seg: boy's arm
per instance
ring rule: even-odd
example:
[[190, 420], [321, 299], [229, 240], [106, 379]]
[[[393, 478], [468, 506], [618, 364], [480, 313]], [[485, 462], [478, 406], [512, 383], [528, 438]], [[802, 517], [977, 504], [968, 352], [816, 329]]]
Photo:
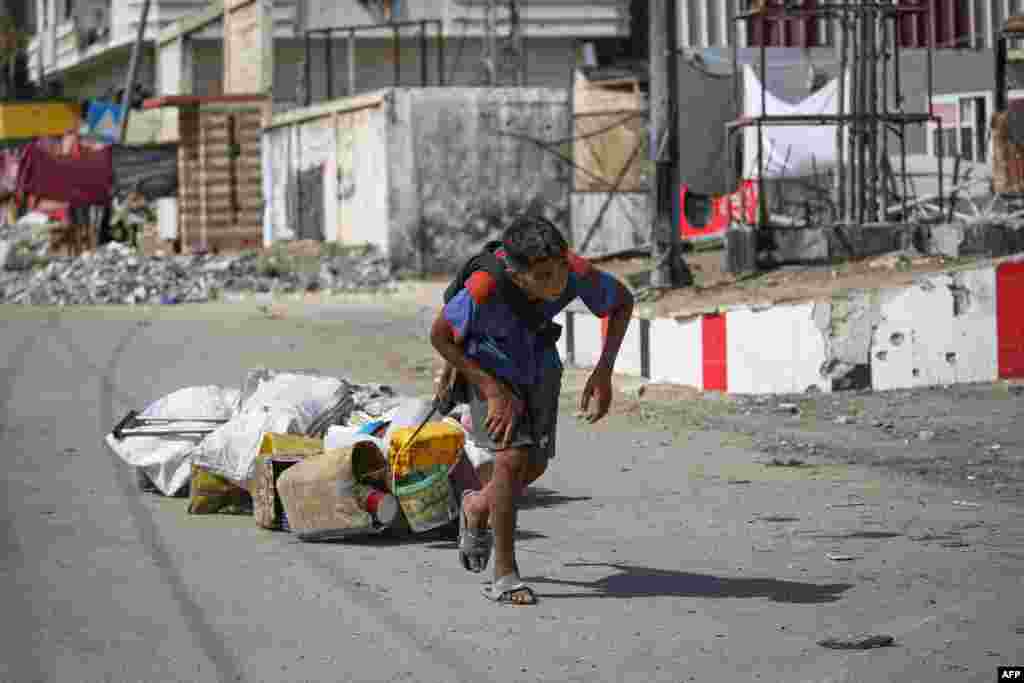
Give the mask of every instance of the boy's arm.
[[[587, 382], [581, 397], [580, 408], [590, 423], [595, 423], [604, 417], [609, 411], [612, 399], [612, 374], [616, 360], [633, 313], [634, 301], [633, 294], [616, 278], [591, 266], [591, 272], [587, 274], [589, 281], [586, 286], [593, 288], [583, 298], [592, 311], [599, 312], [591, 301], [613, 301], [612, 307], [601, 317], [607, 317], [609, 322], [600, 358]], [[596, 399], [596, 405], [590, 410], [590, 402], [592, 398]], [[595, 291], [606, 288], [610, 291], [604, 294]]]
[[430, 336], [431, 343], [438, 352], [457, 372], [461, 372], [469, 381], [478, 387], [488, 402], [488, 414], [486, 425], [491, 435], [502, 443], [508, 443], [515, 421], [522, 409], [518, 400], [506, 385], [485, 371], [474, 361], [465, 355], [462, 348], [457, 342], [451, 325], [446, 318], [442, 309], [432, 325]]
[[609, 316], [607, 333], [601, 355], [594, 371], [600, 370], [610, 374], [613, 370], [622, 343], [632, 317], [634, 302], [633, 294], [616, 278], [612, 278], [618, 291], [617, 295], [618, 305]]

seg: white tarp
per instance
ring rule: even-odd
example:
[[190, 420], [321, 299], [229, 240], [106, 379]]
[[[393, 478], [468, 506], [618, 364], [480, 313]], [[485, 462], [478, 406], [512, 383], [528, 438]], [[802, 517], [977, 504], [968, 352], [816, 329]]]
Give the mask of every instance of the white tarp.
[[[180, 491], [189, 480], [193, 455], [202, 439], [202, 436], [127, 437], [120, 441], [108, 434], [105, 441], [113, 452], [129, 465], [141, 468], [157, 488], [166, 495], [171, 496]], [[233, 389], [227, 389], [216, 386], [185, 387], [156, 401], [140, 412], [140, 417], [179, 419], [187, 418], [206, 419], [230, 419], [239, 405], [240, 391]], [[167, 428], [191, 429], [209, 427], [209, 423], [191, 422], [181, 422]]]
[[[820, 172], [837, 166], [836, 125], [763, 125], [762, 129], [763, 141], [763, 166], [765, 179], [810, 176], [816, 171]], [[744, 91], [744, 116], [783, 115], [837, 114], [839, 99], [839, 79], [835, 78], [815, 93], [797, 104], [789, 104], [768, 92], [764, 93], [765, 103], [762, 111], [762, 83], [751, 66], [745, 65], [743, 69]], [[755, 124], [744, 128], [744, 178], [753, 179], [758, 177], [758, 129]]]
[[237, 483], [244, 483], [252, 474], [262, 437], [266, 432], [304, 434], [319, 415], [339, 401], [338, 391], [349, 385], [336, 378], [284, 372], [274, 373], [259, 383], [254, 393], [245, 400], [239, 413], [207, 437], [196, 450], [194, 461], [206, 469]]

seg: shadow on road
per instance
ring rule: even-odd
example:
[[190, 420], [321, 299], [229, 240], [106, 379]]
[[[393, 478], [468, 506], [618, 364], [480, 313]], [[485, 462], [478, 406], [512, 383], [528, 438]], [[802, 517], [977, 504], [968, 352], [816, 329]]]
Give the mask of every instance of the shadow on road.
[[[430, 531], [417, 534], [410, 534], [402, 536], [385, 533], [355, 536], [342, 540], [325, 541], [308, 543], [295, 539], [293, 543], [310, 545], [331, 546], [389, 547], [409, 545], [420, 545], [432, 550], [453, 550], [457, 548], [458, 531], [454, 524]], [[549, 538], [543, 534], [526, 530], [516, 530], [516, 541], [524, 541]]]
[[619, 572], [594, 581], [576, 581], [538, 577], [523, 579], [532, 583], [587, 589], [587, 592], [537, 594], [541, 597], [555, 599], [564, 598], [621, 598], [654, 597], [740, 598], [768, 598], [776, 602], [813, 604], [837, 601], [853, 584], [831, 584], [823, 585], [765, 578], [726, 578], [709, 575], [680, 572], [609, 563], [567, 563], [565, 567], [609, 567]]
[[554, 490], [537, 487], [530, 487], [522, 498], [518, 501], [517, 508], [521, 510], [547, 509], [575, 502], [584, 502], [592, 500], [592, 496], [569, 496], [563, 495]]

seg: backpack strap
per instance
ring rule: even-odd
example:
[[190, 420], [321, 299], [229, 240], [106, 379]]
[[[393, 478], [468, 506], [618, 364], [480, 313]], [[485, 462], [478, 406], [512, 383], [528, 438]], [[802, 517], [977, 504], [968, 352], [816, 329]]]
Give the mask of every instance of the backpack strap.
[[497, 257], [496, 252], [504, 245], [499, 241], [492, 241], [487, 243], [482, 251], [468, 260], [463, 266], [456, 277], [445, 290], [444, 301], [448, 302], [458, 294], [472, 275], [477, 272], [486, 272], [496, 281], [497, 294], [512, 310], [515, 315], [530, 329], [555, 343], [561, 335], [561, 326], [547, 319], [529, 299], [525, 292], [513, 283], [506, 270], [504, 263]]

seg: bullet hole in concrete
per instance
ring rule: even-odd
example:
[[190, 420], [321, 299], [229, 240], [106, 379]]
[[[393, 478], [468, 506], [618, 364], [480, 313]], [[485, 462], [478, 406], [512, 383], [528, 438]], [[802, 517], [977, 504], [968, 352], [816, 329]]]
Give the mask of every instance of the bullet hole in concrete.
[[887, 351], [878, 351], [875, 355], [876, 359], [880, 361], [884, 361], [887, 360]]
[[950, 352], [945, 354], [945, 358], [947, 363], [951, 365], [955, 365], [957, 360], [957, 354], [954, 352]]
[[916, 378], [920, 377], [920, 371], [917, 367], [912, 370], [912, 376]]
[[871, 366], [867, 363], [854, 365], [845, 375], [832, 379], [832, 391], [845, 391], [849, 390], [856, 391], [871, 388]]
[[953, 298], [953, 308], [954, 316], [960, 316], [967, 313], [971, 303], [970, 292], [966, 287], [955, 283], [948, 286]]
[[905, 338], [903, 334], [899, 332], [893, 332], [890, 337], [890, 343], [894, 346], [901, 346]]

